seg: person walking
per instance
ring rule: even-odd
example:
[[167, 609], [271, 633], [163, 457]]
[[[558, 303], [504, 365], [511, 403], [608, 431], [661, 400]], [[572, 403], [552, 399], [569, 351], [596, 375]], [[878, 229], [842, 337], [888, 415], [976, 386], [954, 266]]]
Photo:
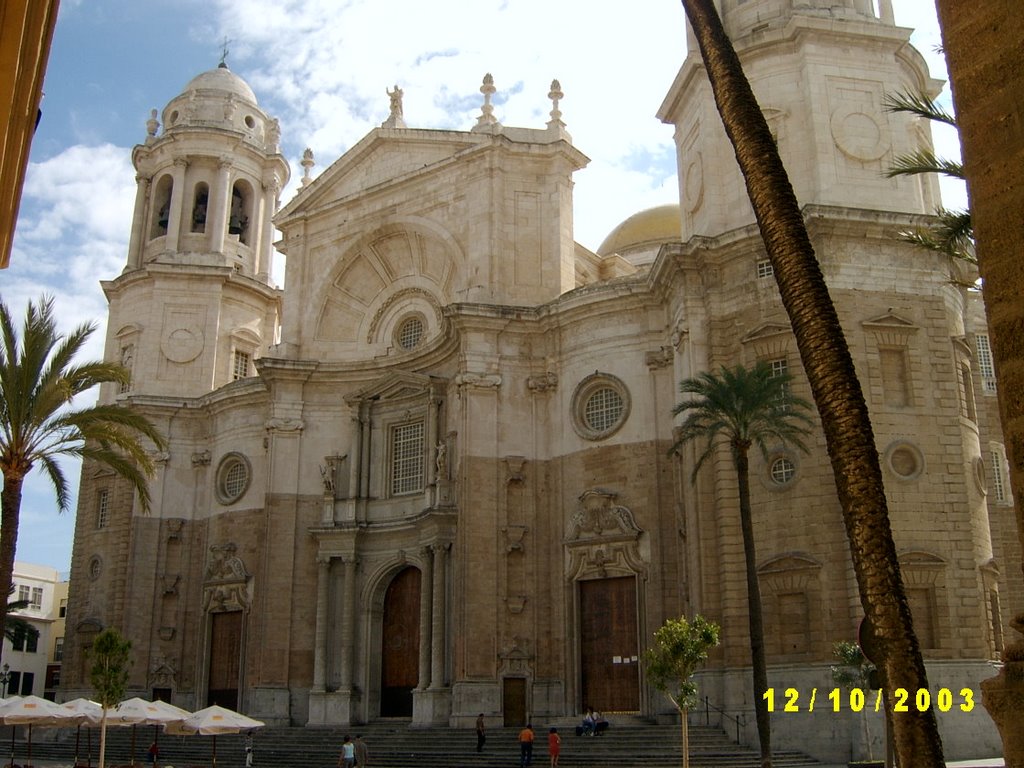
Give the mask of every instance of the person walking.
[[476, 728], [477, 744], [476, 749], [477, 753], [481, 753], [485, 742], [486, 741], [484, 716], [481, 712], [476, 719]]
[[244, 741], [245, 761], [245, 768], [253, 768], [254, 761], [253, 738], [253, 734], [251, 730], [245, 733]]
[[355, 747], [349, 735], [345, 734], [343, 741], [342, 748], [338, 763], [338, 768], [352, 768], [355, 764]]
[[532, 764], [532, 754], [534, 738], [534, 733], [532, 728], [532, 724], [528, 723], [521, 731], [518, 738], [520, 744], [521, 756], [521, 768], [526, 768]]
[[551, 727], [548, 736], [548, 748], [550, 759], [550, 764], [551, 768], [557, 768], [559, 761], [561, 739], [555, 727]]
[[368, 748], [361, 735], [357, 735], [354, 742], [355, 762], [355, 766], [364, 766], [368, 765]]

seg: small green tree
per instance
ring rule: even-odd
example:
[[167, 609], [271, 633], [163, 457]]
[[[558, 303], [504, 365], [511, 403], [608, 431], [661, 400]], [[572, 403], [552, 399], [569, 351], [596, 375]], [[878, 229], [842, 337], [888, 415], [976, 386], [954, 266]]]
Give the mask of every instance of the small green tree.
[[[846, 641], [840, 641], [833, 644], [833, 652], [840, 663], [830, 666], [833, 682], [849, 690], [858, 688], [866, 692], [871, 688], [871, 677], [876, 668], [866, 657], [858, 644]], [[873, 760], [868, 714], [868, 706], [861, 709], [861, 715], [868, 755], [869, 760]]]
[[654, 645], [645, 651], [644, 657], [648, 679], [655, 688], [666, 695], [680, 712], [682, 739], [683, 767], [689, 768], [688, 741], [688, 712], [697, 704], [697, 686], [691, 679], [697, 668], [707, 660], [709, 650], [719, 644], [720, 626], [697, 613], [691, 622], [682, 616], [678, 619], [669, 619], [654, 633]]
[[130, 665], [131, 643], [120, 635], [116, 629], [108, 628], [97, 635], [89, 653], [91, 663], [89, 679], [94, 691], [95, 699], [103, 708], [101, 724], [98, 767], [104, 768], [105, 754], [105, 741], [107, 722], [107, 711], [117, 705], [125, 696]]

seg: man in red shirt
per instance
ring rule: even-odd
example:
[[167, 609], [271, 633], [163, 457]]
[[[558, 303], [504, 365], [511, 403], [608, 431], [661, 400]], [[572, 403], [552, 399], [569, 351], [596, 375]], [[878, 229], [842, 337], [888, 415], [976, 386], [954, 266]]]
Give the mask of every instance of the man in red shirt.
[[532, 753], [534, 738], [534, 733], [532, 728], [532, 724], [528, 723], [524, 729], [520, 733], [518, 738], [520, 743], [521, 753], [521, 768], [526, 768], [532, 764]]

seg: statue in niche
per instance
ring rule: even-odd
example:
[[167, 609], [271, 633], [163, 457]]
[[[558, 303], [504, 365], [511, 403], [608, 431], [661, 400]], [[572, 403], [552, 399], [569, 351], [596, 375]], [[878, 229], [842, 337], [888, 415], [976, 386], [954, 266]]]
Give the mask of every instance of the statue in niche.
[[435, 462], [437, 478], [440, 480], [446, 480], [448, 477], [447, 450], [447, 445], [442, 441], [436, 445], [436, 457]]
[[319, 465], [319, 469], [323, 484], [325, 495], [333, 495], [335, 488], [335, 483], [333, 475], [334, 467], [332, 463], [327, 466]]

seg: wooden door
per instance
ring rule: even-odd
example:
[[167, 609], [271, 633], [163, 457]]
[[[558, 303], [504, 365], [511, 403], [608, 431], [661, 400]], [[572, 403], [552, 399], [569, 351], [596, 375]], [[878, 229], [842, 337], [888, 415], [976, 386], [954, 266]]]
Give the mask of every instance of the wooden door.
[[385, 595], [382, 627], [381, 717], [411, 717], [413, 710], [412, 690], [418, 685], [419, 669], [419, 656], [421, 571], [413, 567], [407, 567], [396, 576], [389, 586]]
[[207, 706], [215, 704], [234, 710], [239, 708], [238, 695], [243, 611], [211, 614], [211, 635], [208, 680]]
[[502, 704], [505, 727], [524, 727], [527, 723], [526, 684], [526, 678], [504, 678], [502, 689]]
[[580, 703], [583, 708], [591, 707], [602, 712], [639, 711], [639, 670], [638, 631], [635, 576], [579, 581], [580, 609], [581, 689], [582, 699]]

